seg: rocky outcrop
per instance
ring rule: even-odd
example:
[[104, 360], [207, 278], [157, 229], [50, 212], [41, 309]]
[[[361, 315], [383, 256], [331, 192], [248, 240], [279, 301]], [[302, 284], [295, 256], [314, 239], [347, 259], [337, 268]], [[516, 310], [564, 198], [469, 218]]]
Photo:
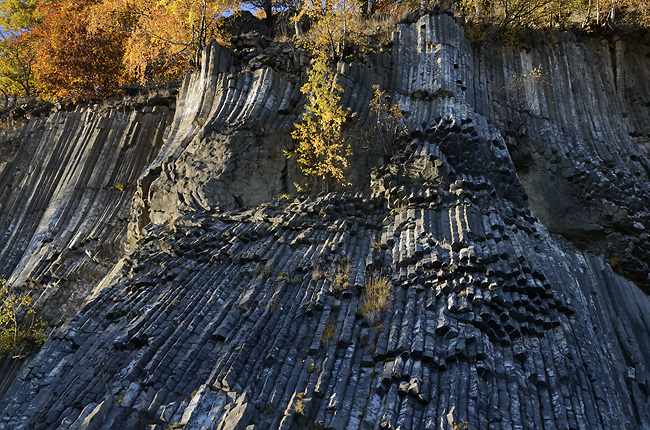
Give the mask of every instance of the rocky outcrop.
[[[160, 151], [139, 178], [131, 218], [131, 250], [103, 281], [92, 301], [28, 363], [0, 401], [0, 428], [75, 429], [126, 428], [244, 429], [295, 428], [368, 429], [449, 429], [464, 422], [472, 429], [551, 428], [574, 429], [649, 428], [650, 300], [635, 283], [615, 272], [603, 251], [618, 252], [638, 280], [647, 275], [648, 177], [646, 88], [648, 64], [641, 43], [585, 39], [561, 33], [553, 45], [542, 35], [532, 35], [525, 50], [491, 56], [492, 51], [471, 46], [453, 17], [438, 14], [398, 27], [390, 53], [375, 53], [359, 63], [337, 65], [345, 102], [363, 124], [375, 82], [392, 91], [405, 110], [411, 136], [386, 163], [373, 169], [368, 189], [285, 201], [272, 200], [293, 176], [280, 151], [291, 145], [285, 133], [299, 113], [298, 85], [268, 66], [246, 71], [248, 63], [215, 46], [206, 54], [204, 71], [186, 79]], [[364, 292], [371, 277], [386, 276], [393, 288], [390, 304], [377, 324], [363, 316]], [[586, 250], [548, 231], [560, 231], [576, 241], [583, 231]]]
[[161, 223], [175, 218], [185, 211], [227, 209], [244, 206], [253, 206], [272, 199], [285, 189], [286, 157], [283, 151], [289, 147], [291, 140], [289, 133], [295, 119], [286, 114], [296, 104], [300, 94], [299, 86], [268, 67], [236, 73], [230, 73], [236, 58], [231, 51], [214, 43], [204, 52], [204, 63], [208, 64], [200, 73], [188, 76], [181, 89], [176, 115], [165, 144], [157, 158], [149, 167], [146, 175], [140, 180], [136, 203], [138, 207], [133, 230], [135, 234], [150, 221]]
[[649, 170], [649, 120], [650, 93], [646, 84], [650, 46], [647, 34], [636, 41], [559, 32], [553, 34], [531, 33], [523, 49], [494, 49], [490, 47], [473, 47], [463, 34], [463, 30], [450, 16], [422, 17], [417, 23], [402, 27], [396, 38], [394, 87], [403, 97], [400, 101], [417, 118], [411, 118], [411, 128], [431, 124], [431, 115], [442, 116], [466, 109], [475, 110], [498, 128], [503, 136], [520, 178], [528, 193], [531, 209], [548, 228], [596, 252], [620, 259], [637, 282], [647, 285], [650, 280], [648, 228], [650, 221], [647, 202]]
[[136, 180], [151, 160], [160, 144], [165, 125], [170, 120], [170, 110], [164, 106], [155, 106], [127, 114], [116, 112], [102, 114], [91, 108], [80, 108], [73, 112], [56, 112], [45, 118], [31, 119], [22, 126], [5, 145], [19, 148], [0, 165], [0, 184], [2, 207], [0, 214], [0, 266], [10, 285], [36, 290], [41, 304], [46, 304], [44, 317], [53, 324], [61, 324], [75, 315], [95, 283], [105, 276], [118, 259], [126, 231]]
[[[75, 316], [102, 278], [114, 268], [122, 253], [136, 181], [159, 148], [164, 130], [171, 117], [168, 106], [150, 106], [131, 113], [112, 112], [103, 113], [95, 107], [77, 109], [73, 112], [56, 112], [46, 117], [36, 117], [22, 122], [18, 130], [0, 146], [4, 149], [0, 167], [0, 277], [6, 278], [10, 288], [31, 295], [40, 315], [49, 325], [48, 334], [60, 328]], [[2, 361], [0, 375], [0, 394], [20, 370], [25, 359], [16, 357]]]

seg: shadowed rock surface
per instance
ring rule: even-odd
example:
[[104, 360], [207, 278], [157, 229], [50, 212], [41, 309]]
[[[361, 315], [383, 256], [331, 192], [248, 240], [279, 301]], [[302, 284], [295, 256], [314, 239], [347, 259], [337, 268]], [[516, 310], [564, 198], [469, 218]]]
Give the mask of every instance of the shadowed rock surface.
[[101, 114], [90, 108], [80, 108], [73, 112], [55, 112], [48, 117], [28, 120], [12, 137], [12, 142], [18, 149], [0, 163], [0, 188], [2, 207], [0, 214], [0, 259], [1, 275], [7, 278], [10, 285], [22, 286], [41, 292], [40, 301], [47, 304], [46, 318], [54, 324], [61, 324], [76, 314], [94, 283], [108, 272], [119, 258], [126, 232], [136, 181], [159, 148], [166, 125], [172, 119], [166, 106], [155, 106], [127, 114], [116, 112]]
[[[301, 110], [300, 85], [285, 73], [305, 61], [298, 53], [269, 57], [262, 42], [248, 58], [215, 45], [206, 53], [203, 71], [187, 78], [179, 95], [173, 120], [162, 137], [168, 110], [159, 108], [93, 123], [91, 112], [59, 114], [32, 122], [21, 134], [21, 149], [45, 145], [45, 138], [28, 134], [52, 124], [79, 121], [69, 132], [91, 137], [72, 145], [56, 138], [38, 155], [18, 157], [2, 166], [4, 233], [0, 255], [14, 285], [22, 286], [28, 277], [43, 285], [59, 268], [47, 254], [57, 245], [76, 284], [69, 292], [90, 300], [72, 320], [60, 328], [23, 369], [0, 401], [0, 429], [309, 429], [445, 429], [466, 421], [470, 429], [649, 429], [650, 302], [639, 286], [648, 283], [650, 75], [650, 47], [642, 40], [584, 38], [562, 32], [554, 45], [543, 35], [533, 33], [522, 51], [500, 53], [471, 46], [453, 17], [437, 14], [397, 28], [391, 52], [373, 54], [360, 63], [338, 64], [344, 104], [357, 114], [362, 127], [375, 82], [401, 102], [411, 135], [385, 164], [369, 156], [356, 156], [353, 191], [285, 201], [274, 200], [297, 176], [281, 150], [291, 148], [288, 132]], [[63, 167], [97, 172], [97, 189], [138, 181], [124, 192], [108, 189], [101, 201], [73, 184], [92, 184], [93, 175], [49, 169], [69, 181], [49, 181], [26, 173], [20, 188], [5, 179], [78, 147], [77, 163], [61, 161]], [[394, 295], [379, 324], [372, 324], [361, 315], [367, 279], [380, 274], [389, 278]], [[130, 121], [148, 132], [149, 138], [127, 140]], [[615, 273], [606, 256], [616, 257], [633, 282]], [[100, 270], [89, 265], [100, 248], [105, 253]], [[40, 197], [48, 182], [59, 199]], [[75, 217], [56, 216], [59, 207], [74, 211]], [[88, 214], [94, 201], [101, 216]], [[83, 278], [97, 269], [96, 281]], [[37, 202], [43, 209], [21, 209]], [[126, 220], [133, 199], [127, 238]], [[5, 211], [5, 200], [18, 210]]]

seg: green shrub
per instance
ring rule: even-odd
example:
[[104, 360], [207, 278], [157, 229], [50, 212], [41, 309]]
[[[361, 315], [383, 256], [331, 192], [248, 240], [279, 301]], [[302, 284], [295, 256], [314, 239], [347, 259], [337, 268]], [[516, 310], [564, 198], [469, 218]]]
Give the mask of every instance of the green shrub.
[[44, 324], [32, 306], [32, 299], [28, 295], [20, 294], [10, 293], [7, 288], [5, 279], [0, 278], [0, 299], [1, 303], [0, 314], [0, 356], [10, 355], [19, 353], [22, 349], [32, 346], [39, 346], [45, 341]]

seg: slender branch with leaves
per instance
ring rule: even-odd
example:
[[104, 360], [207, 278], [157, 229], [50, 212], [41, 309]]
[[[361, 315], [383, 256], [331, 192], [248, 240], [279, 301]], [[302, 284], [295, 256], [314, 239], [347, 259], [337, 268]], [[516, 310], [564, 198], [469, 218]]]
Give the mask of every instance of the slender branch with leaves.
[[307, 95], [308, 99], [301, 121], [295, 124], [295, 130], [291, 133], [297, 144], [295, 151], [287, 155], [295, 155], [300, 168], [312, 183], [318, 177], [326, 182], [332, 180], [338, 183], [344, 183], [344, 171], [349, 165], [348, 159], [351, 154], [351, 146], [345, 143], [341, 133], [342, 125], [346, 120], [347, 112], [340, 103], [341, 95], [343, 90], [335, 81], [335, 76], [323, 54], [315, 59], [308, 81], [301, 89], [302, 93]]
[[379, 151], [385, 155], [390, 155], [394, 152], [396, 145], [400, 138], [408, 135], [408, 130], [404, 121], [404, 115], [401, 109], [401, 104], [391, 102], [390, 96], [387, 92], [380, 89], [378, 85], [373, 85], [374, 96], [370, 103], [370, 125], [366, 135], [367, 144], [369, 149]]
[[31, 297], [25, 294], [18, 294], [10, 292], [7, 287], [5, 279], [0, 278], [0, 357], [19, 353], [24, 348], [30, 346], [39, 346], [45, 341], [44, 324], [42, 320], [36, 313], [32, 305]]

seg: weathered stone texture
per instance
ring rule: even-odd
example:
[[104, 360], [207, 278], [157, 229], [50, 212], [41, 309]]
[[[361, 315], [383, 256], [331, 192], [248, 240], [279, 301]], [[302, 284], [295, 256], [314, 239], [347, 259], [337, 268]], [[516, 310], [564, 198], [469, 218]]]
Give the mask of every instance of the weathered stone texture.
[[118, 259], [125, 236], [136, 180], [155, 154], [170, 115], [167, 107], [157, 106], [126, 114], [115, 112], [106, 114], [96, 113], [90, 108], [54, 113], [47, 118], [32, 119], [12, 137], [19, 148], [18, 152], [3, 163], [0, 175], [0, 187], [2, 206], [0, 213], [0, 266], [10, 285], [30, 287], [42, 294], [39, 301], [46, 304], [46, 318], [53, 323], [62, 322], [74, 316], [90, 291], [89, 287], [104, 276]]
[[[552, 235], [545, 224], [560, 231], [601, 230], [594, 247], [632, 243], [627, 259], [638, 262], [635, 275], [647, 273], [648, 157], [645, 149], [647, 106], [647, 56], [632, 42], [580, 40], [561, 33], [556, 44], [548, 44], [544, 36], [532, 36], [529, 49], [495, 58], [486, 49], [471, 47], [454, 18], [440, 14], [399, 26], [391, 55], [379, 52], [360, 64], [338, 64], [339, 81], [346, 91], [344, 102], [363, 119], [374, 82], [392, 90], [406, 112], [411, 135], [389, 161], [373, 170], [369, 190], [328, 194], [289, 201], [271, 200], [290, 175], [281, 154], [300, 102], [296, 85], [268, 66], [238, 73], [232, 52], [213, 46], [206, 54], [204, 71], [186, 79], [159, 154], [139, 179], [131, 221], [131, 250], [102, 282], [91, 302], [31, 360], [0, 401], [0, 429], [167, 429], [439, 429], [466, 422], [471, 429], [649, 429], [650, 300], [635, 283], [617, 274], [605, 258]], [[372, 275], [387, 275], [394, 295], [377, 325], [362, 317], [365, 284]], [[524, 110], [501, 98], [511, 76], [522, 76], [540, 65], [554, 87], [525, 83]], [[638, 230], [615, 229], [603, 214], [609, 201], [624, 222]], [[557, 197], [569, 215], [548, 206], [550, 183], [554, 190], [576, 194]], [[594, 207], [576, 204], [583, 195]], [[639, 85], [634, 97], [626, 88]]]

